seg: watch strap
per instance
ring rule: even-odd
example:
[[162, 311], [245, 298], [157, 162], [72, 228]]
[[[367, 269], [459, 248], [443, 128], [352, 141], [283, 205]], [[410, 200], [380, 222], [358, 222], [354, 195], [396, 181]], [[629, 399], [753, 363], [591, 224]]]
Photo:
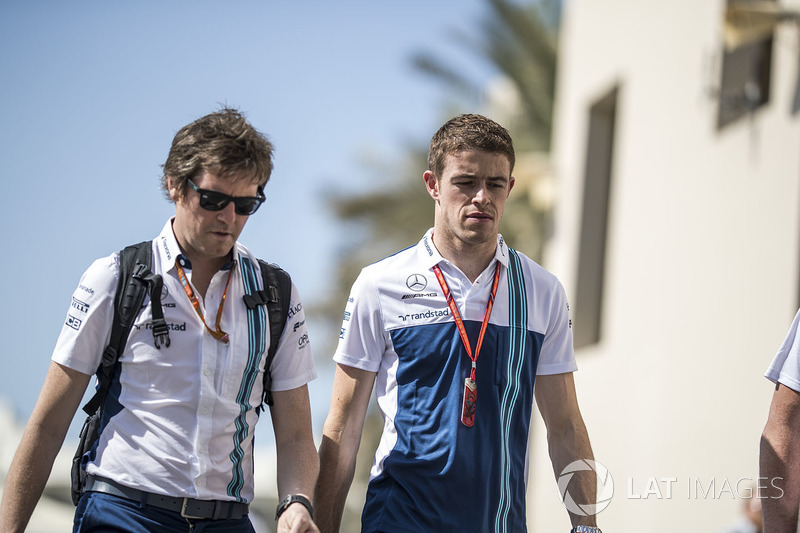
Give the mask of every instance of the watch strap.
[[591, 526], [580, 525], [572, 528], [570, 533], [602, 533], [599, 527]]
[[275, 518], [276, 522], [289, 506], [295, 503], [301, 503], [308, 511], [313, 520], [313, 508], [312, 504], [305, 496], [299, 495], [290, 495], [283, 499], [277, 507]]

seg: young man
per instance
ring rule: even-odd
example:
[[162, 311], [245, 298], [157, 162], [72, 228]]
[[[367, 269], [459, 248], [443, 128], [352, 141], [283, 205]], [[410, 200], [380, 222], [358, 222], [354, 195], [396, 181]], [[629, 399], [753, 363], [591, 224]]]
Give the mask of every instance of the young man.
[[[253, 434], [262, 400], [265, 359], [270, 340], [266, 312], [250, 313], [244, 301], [245, 287], [263, 287], [257, 258], [237, 240], [246, 222], [264, 200], [263, 188], [272, 172], [272, 146], [238, 111], [223, 108], [184, 127], [176, 135], [163, 171], [162, 188], [175, 205], [175, 213], [152, 243], [153, 273], [163, 276], [162, 306], [171, 342], [157, 345], [152, 334], [153, 318], [149, 298], [138, 314], [104, 405], [106, 420], [86, 468], [87, 481], [75, 515], [74, 531], [254, 531], [248, 516], [248, 504], [253, 498]], [[66, 432], [109, 339], [119, 270], [119, 253], [95, 261], [81, 279], [53, 355], [48, 375], [7, 477], [0, 512], [1, 532], [23, 532], [43, 489]], [[316, 532], [309, 505], [318, 471], [318, 459], [313, 441], [307, 384], [316, 375], [306, 335], [302, 307], [296, 287], [292, 289], [290, 313], [271, 368], [273, 397], [271, 409], [278, 455], [277, 476], [280, 496], [296, 495], [282, 506], [277, 530], [281, 532]]]
[[760, 453], [761, 500], [763, 511], [763, 526], [766, 533], [795, 533], [798, 529], [798, 508], [800, 504], [800, 312], [799, 310], [785, 339], [765, 375], [775, 386], [767, 422], [761, 438]]
[[[331, 404], [320, 449], [321, 471], [316, 493], [317, 522], [324, 533], [338, 531], [345, 500], [351, 483], [364, 420], [373, 385], [385, 426], [375, 457], [362, 518], [362, 532], [525, 532], [526, 469], [530, 420], [535, 397], [547, 427], [551, 459], [557, 475], [574, 460], [593, 458], [588, 436], [578, 408], [572, 375], [575, 368], [569, 312], [564, 292], [556, 278], [529, 259], [508, 248], [497, 229], [514, 180], [511, 174], [515, 158], [511, 137], [503, 127], [480, 115], [462, 115], [447, 122], [433, 137], [424, 182], [434, 202], [434, 225], [417, 245], [363, 269], [348, 299], [339, 345], [334, 356], [337, 366]], [[579, 503], [595, 503], [596, 477], [575, 475], [569, 493]], [[593, 517], [570, 516], [578, 531], [596, 531]]]

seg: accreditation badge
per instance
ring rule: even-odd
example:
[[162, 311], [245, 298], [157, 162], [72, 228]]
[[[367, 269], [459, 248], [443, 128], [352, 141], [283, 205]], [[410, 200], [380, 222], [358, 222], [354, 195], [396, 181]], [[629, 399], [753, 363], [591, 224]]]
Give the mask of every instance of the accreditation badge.
[[476, 410], [477, 388], [476, 382], [468, 376], [465, 380], [465, 385], [464, 398], [463, 402], [461, 420], [464, 425], [468, 427], [473, 427], [474, 423]]

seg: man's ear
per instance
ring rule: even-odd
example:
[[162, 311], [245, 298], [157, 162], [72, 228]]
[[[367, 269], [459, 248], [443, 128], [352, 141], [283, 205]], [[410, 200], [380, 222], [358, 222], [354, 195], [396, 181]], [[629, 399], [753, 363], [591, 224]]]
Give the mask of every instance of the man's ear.
[[439, 191], [438, 182], [436, 177], [432, 171], [428, 170], [424, 172], [423, 176], [426, 186], [426, 188], [429, 194], [434, 200], [438, 200]]
[[170, 198], [176, 203], [181, 199], [181, 195], [175, 184], [173, 179], [171, 176], [167, 176], [167, 185]]
[[511, 175], [509, 182], [509, 186], [508, 191], [509, 195], [510, 193], [513, 188], [515, 184], [515, 178], [512, 176]]

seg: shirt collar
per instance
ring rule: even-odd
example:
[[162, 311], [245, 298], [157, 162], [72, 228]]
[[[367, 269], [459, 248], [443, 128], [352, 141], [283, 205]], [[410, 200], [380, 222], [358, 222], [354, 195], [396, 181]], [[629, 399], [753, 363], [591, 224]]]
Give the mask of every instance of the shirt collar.
[[[417, 246], [418, 252], [422, 259], [423, 264], [427, 269], [431, 269], [436, 265], [444, 261], [450, 262], [443, 258], [434, 245], [432, 236], [434, 228], [430, 228], [425, 234], [419, 242]], [[495, 260], [499, 261], [503, 267], [507, 268], [509, 259], [508, 248], [502, 236], [503, 235], [497, 234], [497, 244], [495, 252]]]
[[160, 263], [166, 273], [175, 268], [176, 259], [181, 255], [181, 251], [174, 234], [172, 227], [173, 217], [168, 220], [157, 238], [157, 249], [160, 259]]

